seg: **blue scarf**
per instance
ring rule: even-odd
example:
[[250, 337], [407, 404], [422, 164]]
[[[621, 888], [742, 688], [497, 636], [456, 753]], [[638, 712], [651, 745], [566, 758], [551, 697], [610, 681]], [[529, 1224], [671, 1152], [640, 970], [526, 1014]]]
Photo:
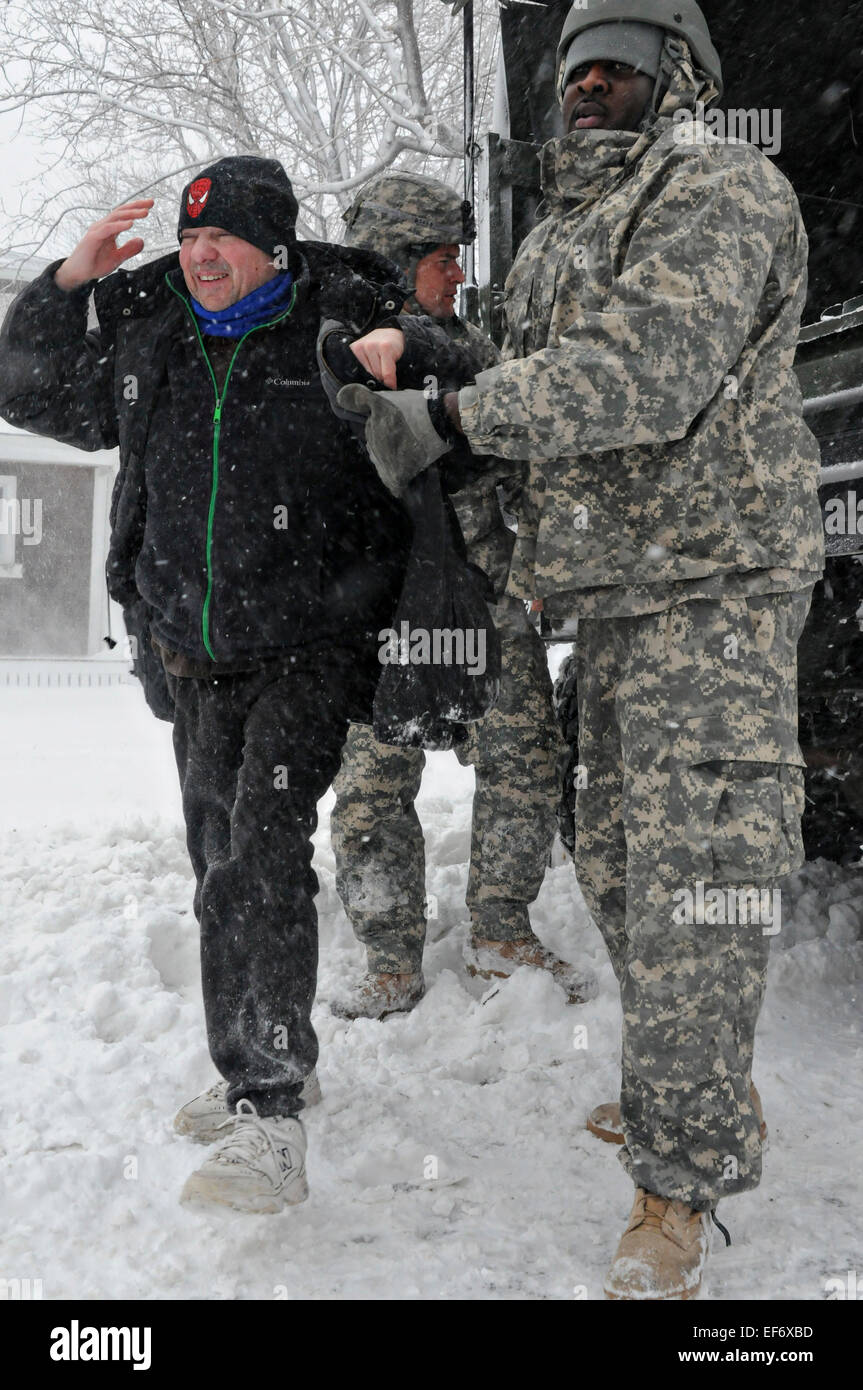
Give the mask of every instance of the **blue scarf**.
[[202, 333], [225, 338], [240, 338], [251, 329], [267, 322], [289, 307], [294, 290], [292, 273], [283, 271], [250, 293], [224, 309], [215, 311], [207, 310], [191, 295], [191, 304]]

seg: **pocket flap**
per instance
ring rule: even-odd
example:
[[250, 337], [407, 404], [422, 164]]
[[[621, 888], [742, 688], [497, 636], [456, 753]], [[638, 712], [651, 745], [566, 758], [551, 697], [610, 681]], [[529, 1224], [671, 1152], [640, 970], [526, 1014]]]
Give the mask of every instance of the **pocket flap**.
[[802, 768], [806, 766], [797, 738], [797, 731], [789, 722], [771, 714], [761, 714], [750, 709], [736, 711], [732, 708], [721, 717], [715, 716], [681, 720], [676, 726], [669, 728], [672, 755], [675, 759], [692, 765], [714, 761], [758, 762], [789, 765]]

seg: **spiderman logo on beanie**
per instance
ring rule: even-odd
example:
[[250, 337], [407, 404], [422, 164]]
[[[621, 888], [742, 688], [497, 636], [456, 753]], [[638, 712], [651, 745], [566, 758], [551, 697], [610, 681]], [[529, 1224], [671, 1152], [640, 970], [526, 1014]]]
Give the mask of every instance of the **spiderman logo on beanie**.
[[205, 177], [194, 180], [189, 188], [187, 198], [187, 213], [192, 218], [197, 218], [202, 212], [209, 196], [212, 183], [210, 178]]

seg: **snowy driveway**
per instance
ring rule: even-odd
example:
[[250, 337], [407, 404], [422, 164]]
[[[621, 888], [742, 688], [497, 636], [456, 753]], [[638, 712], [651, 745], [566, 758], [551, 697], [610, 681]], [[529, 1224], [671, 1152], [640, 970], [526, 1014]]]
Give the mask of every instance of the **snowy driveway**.
[[[550, 870], [533, 918], [540, 936], [563, 955], [600, 970], [601, 997], [572, 1009], [549, 978], [524, 970], [494, 991], [466, 976], [461, 964], [472, 776], [449, 754], [432, 754], [418, 806], [427, 836], [430, 892], [438, 901], [425, 963], [431, 991], [413, 1014], [381, 1023], [336, 1021], [324, 1003], [363, 962], [335, 893], [328, 824], [331, 795], [322, 801], [316, 860], [320, 880], [321, 974], [315, 1021], [321, 1044], [322, 1106], [307, 1113], [311, 1197], [306, 1205], [269, 1217], [201, 1213], [177, 1205], [182, 1181], [204, 1152], [170, 1129], [175, 1109], [215, 1078], [204, 1043], [191, 889], [167, 726], [155, 724], [135, 686], [100, 690], [0, 690], [3, 721], [0, 893], [0, 1174], [0, 1278], [41, 1279], [44, 1299], [595, 1298], [630, 1205], [631, 1188], [612, 1151], [583, 1130], [585, 1111], [616, 1094], [619, 1025], [613, 978], [567, 863]], [[783, 897], [784, 927], [775, 942], [754, 1070], [772, 1136], [761, 1190], [726, 1202], [719, 1212], [735, 1241], [728, 1251], [715, 1244], [705, 1292], [710, 1299], [824, 1299], [826, 1280], [862, 1268], [860, 1154], [863, 1149], [863, 1037], [861, 1029], [863, 878], [820, 861], [797, 875]]]

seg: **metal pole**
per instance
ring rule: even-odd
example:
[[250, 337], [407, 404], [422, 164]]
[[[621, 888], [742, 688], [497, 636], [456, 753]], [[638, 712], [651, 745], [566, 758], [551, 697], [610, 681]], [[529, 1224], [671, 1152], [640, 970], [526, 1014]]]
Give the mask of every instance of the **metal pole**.
[[[473, 0], [469, 0], [463, 10], [463, 55], [465, 156], [464, 169], [464, 196], [474, 207], [475, 197], [475, 105], [473, 10]], [[477, 294], [474, 245], [470, 244], [465, 247], [464, 268], [466, 279], [464, 290], [469, 314], [475, 318]]]

